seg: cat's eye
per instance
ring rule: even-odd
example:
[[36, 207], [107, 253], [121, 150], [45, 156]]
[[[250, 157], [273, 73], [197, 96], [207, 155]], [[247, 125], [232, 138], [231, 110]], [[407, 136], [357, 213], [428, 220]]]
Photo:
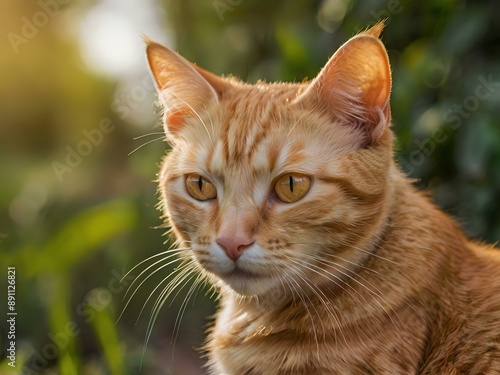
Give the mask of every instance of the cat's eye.
[[274, 190], [278, 198], [282, 201], [286, 203], [292, 203], [297, 201], [301, 199], [306, 195], [309, 190], [311, 183], [311, 178], [305, 175], [293, 173], [289, 173], [281, 176], [275, 183]]
[[185, 184], [188, 192], [193, 198], [202, 201], [204, 201], [216, 198], [217, 192], [215, 186], [209, 181], [205, 178], [198, 174], [190, 174], [186, 176]]

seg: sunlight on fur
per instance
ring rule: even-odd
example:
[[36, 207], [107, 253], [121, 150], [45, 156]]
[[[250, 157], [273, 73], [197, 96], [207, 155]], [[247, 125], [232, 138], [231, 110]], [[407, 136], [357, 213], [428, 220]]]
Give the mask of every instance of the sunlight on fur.
[[154, 264], [145, 269], [137, 278], [179, 261], [178, 273], [153, 290], [149, 298], [159, 291], [147, 337], [165, 300], [191, 281], [178, 318], [201, 283], [209, 282], [221, 297], [215, 324], [210, 331], [205, 348], [211, 375], [444, 374], [500, 374], [500, 252], [492, 247], [469, 242], [454, 221], [415, 190], [394, 161], [390, 106], [391, 74], [387, 52], [379, 37], [384, 25], [380, 23], [353, 37], [338, 49], [314, 80], [304, 83], [258, 83], [252, 86], [232, 77], [219, 77], [198, 67], [171, 50], [147, 39], [147, 58], [164, 106], [165, 135], [173, 150], [164, 158], [159, 177], [161, 208], [178, 248], [158, 254]]

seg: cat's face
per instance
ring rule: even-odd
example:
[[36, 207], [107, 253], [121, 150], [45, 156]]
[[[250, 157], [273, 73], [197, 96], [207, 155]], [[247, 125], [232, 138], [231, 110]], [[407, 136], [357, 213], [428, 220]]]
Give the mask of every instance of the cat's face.
[[165, 106], [165, 127], [173, 149], [164, 161], [159, 180], [166, 217], [182, 247], [188, 248], [184, 254], [194, 260], [213, 281], [242, 295], [261, 295], [276, 287], [292, 290], [328, 279], [341, 280], [367, 256], [365, 249], [373, 240], [384, 217], [390, 165], [392, 160], [390, 132], [386, 130], [390, 115], [389, 109], [390, 73], [385, 49], [378, 39], [379, 29], [373, 29], [350, 40], [332, 58], [315, 80], [307, 84], [268, 84], [246, 85], [231, 79], [222, 79], [193, 66], [176, 54], [156, 44], [148, 44], [148, 58]]

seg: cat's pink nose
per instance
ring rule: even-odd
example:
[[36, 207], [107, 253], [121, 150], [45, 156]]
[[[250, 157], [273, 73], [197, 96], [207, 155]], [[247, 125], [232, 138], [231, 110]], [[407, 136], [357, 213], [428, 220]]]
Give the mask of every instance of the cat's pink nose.
[[251, 246], [255, 241], [251, 239], [242, 237], [234, 236], [230, 236], [226, 237], [222, 236], [216, 239], [217, 244], [219, 244], [226, 253], [229, 258], [236, 262], [241, 256], [243, 252]]

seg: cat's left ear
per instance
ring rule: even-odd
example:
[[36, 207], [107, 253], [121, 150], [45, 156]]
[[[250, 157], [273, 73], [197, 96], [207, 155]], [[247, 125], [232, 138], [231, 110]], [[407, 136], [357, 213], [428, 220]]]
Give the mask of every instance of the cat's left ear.
[[146, 38], [147, 47], [146, 51], [148, 63], [163, 105], [165, 113], [165, 128], [167, 135], [175, 136], [181, 132], [184, 127], [187, 118], [197, 116], [211, 104], [217, 102], [222, 93], [227, 88], [227, 82], [213, 74], [194, 65], [175, 52]]
[[378, 37], [384, 25], [380, 23], [370, 29], [352, 38], [337, 50], [319, 74], [311, 83], [307, 90], [299, 97], [297, 101], [318, 107], [334, 119], [339, 119], [347, 124], [362, 127], [367, 135], [367, 143], [371, 143], [380, 137], [390, 122], [391, 115], [389, 101], [391, 86], [391, 74], [388, 56], [384, 46]]

